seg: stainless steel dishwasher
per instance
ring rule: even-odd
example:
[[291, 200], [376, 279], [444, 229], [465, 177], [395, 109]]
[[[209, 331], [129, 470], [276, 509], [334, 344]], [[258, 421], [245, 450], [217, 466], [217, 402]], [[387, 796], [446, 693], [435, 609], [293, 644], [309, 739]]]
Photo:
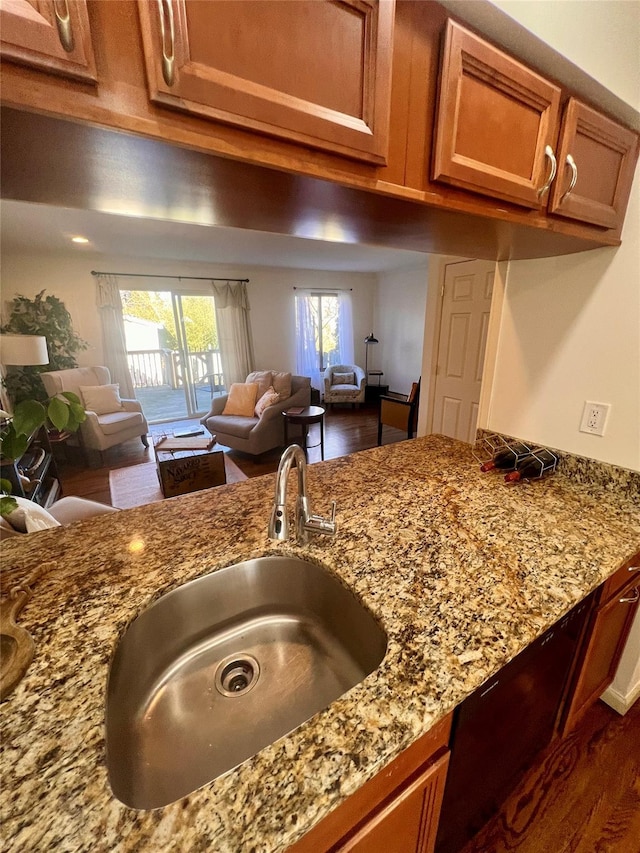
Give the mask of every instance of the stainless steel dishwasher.
[[436, 853], [457, 853], [500, 807], [523, 773], [553, 738], [557, 716], [578, 644], [592, 606], [593, 596], [589, 596], [466, 699], [455, 711], [452, 730], [451, 755], [436, 845]]

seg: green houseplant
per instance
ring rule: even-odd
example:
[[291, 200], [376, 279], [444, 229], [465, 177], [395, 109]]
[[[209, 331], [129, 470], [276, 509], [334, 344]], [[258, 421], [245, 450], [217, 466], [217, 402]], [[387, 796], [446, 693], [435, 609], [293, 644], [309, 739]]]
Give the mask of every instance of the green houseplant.
[[[87, 348], [88, 344], [75, 333], [71, 317], [63, 302], [53, 295], [46, 295], [43, 289], [32, 299], [19, 294], [10, 302], [9, 319], [1, 328], [2, 333], [45, 336], [50, 364], [43, 366], [13, 367], [4, 380], [8, 395], [15, 405], [13, 414], [2, 411], [0, 417], [3, 422], [0, 428], [0, 456], [6, 460], [19, 459], [26, 449], [30, 438], [37, 429], [47, 424], [59, 431], [75, 432], [86, 417], [83, 405], [77, 395], [67, 392], [52, 398], [48, 398], [39, 374], [45, 370], [56, 370], [77, 367], [75, 353]], [[17, 507], [15, 499], [10, 496], [11, 484], [3, 478], [0, 482], [0, 515], [6, 516]]]
[[76, 353], [87, 348], [88, 344], [75, 333], [71, 316], [61, 300], [50, 294], [45, 296], [46, 291], [42, 290], [32, 299], [23, 295], [16, 295], [10, 303], [8, 321], [0, 328], [3, 333], [45, 336], [49, 357], [49, 364], [44, 366], [13, 367], [6, 377], [5, 384], [9, 395], [14, 404], [30, 400], [46, 402], [47, 396], [39, 376], [42, 371], [58, 370], [77, 367]]
[[[0, 429], [0, 456], [5, 460], [18, 460], [26, 450], [30, 438], [36, 430], [49, 422], [58, 431], [66, 430], [74, 433], [86, 418], [83, 405], [77, 395], [71, 392], [63, 392], [62, 395], [46, 399], [45, 403], [35, 400], [24, 400], [16, 405], [13, 414], [0, 410], [0, 418], [4, 419], [4, 424]], [[11, 483], [5, 479], [0, 479], [0, 516], [6, 516], [18, 507], [15, 499], [11, 497]]]

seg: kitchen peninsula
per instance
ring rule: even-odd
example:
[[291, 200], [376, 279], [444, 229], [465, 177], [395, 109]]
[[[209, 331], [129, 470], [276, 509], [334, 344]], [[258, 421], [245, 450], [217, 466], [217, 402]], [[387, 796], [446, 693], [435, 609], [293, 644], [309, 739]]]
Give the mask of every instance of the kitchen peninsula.
[[[303, 548], [268, 541], [267, 522], [273, 497], [274, 475], [176, 498], [3, 543], [3, 589], [44, 561], [48, 564], [19, 620], [35, 639], [36, 655], [25, 677], [2, 707], [3, 781], [1, 797], [4, 850], [214, 850], [223, 853], [283, 851], [450, 712], [459, 703], [611, 575], [640, 548], [640, 474], [567, 457], [558, 472], [547, 480], [509, 487], [497, 473], [481, 474], [468, 446], [437, 435], [369, 450], [308, 467], [309, 491], [314, 511], [325, 512], [333, 498], [337, 501], [338, 536], [317, 538]], [[388, 636], [388, 650], [379, 668], [321, 713], [232, 771], [176, 803], [154, 811], [133, 811], [113, 798], [106, 775], [104, 729], [105, 690], [110, 659], [124, 629], [151, 601], [186, 581], [244, 559], [275, 552], [301, 555], [336, 572], [380, 621]]]

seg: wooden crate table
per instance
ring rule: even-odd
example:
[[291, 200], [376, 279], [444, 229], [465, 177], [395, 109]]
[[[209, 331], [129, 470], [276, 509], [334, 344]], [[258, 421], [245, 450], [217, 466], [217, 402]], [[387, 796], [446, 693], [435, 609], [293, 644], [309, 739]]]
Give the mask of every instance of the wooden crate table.
[[183, 438], [159, 437], [154, 444], [158, 477], [164, 497], [171, 497], [225, 484], [226, 480], [223, 450], [214, 450], [215, 440], [201, 437]]

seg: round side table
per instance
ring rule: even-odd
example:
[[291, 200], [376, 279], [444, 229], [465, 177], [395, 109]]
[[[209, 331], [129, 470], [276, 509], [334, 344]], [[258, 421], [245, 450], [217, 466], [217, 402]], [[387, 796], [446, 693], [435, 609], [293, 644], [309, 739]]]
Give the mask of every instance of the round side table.
[[289, 424], [301, 425], [303, 428], [303, 450], [308, 457], [308, 448], [318, 446], [318, 445], [308, 445], [308, 440], [309, 426], [316, 423], [320, 423], [320, 438], [321, 458], [324, 462], [324, 421], [325, 409], [319, 406], [308, 406], [303, 408], [297, 407], [281, 412], [284, 418], [285, 434], [285, 446], [289, 446]]

